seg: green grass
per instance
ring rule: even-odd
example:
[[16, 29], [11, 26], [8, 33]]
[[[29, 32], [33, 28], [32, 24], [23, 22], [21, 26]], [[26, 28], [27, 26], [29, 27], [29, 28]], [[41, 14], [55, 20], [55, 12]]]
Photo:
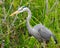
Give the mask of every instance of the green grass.
[[[52, 40], [50, 40], [50, 42], [48, 44], [48, 48], [60, 48], [60, 1], [58, 0], [57, 1], [58, 2], [55, 6], [54, 4], [56, 1], [54, 0], [48, 0], [48, 11], [51, 11], [47, 13], [45, 12], [47, 12], [46, 7], [46, 0], [5, 0], [3, 5], [2, 3], [0, 6], [0, 48], [4, 42], [4, 47], [5, 48], [39, 48], [40, 47], [40, 43], [32, 36], [33, 37], [30, 37], [28, 31], [26, 27], [26, 21], [27, 13], [26, 12], [13, 16], [15, 17], [10, 17], [10, 14], [15, 11], [20, 7], [23, 6], [27, 6], [29, 9], [30, 7], [30, 9], [32, 13], [32, 17], [30, 21], [31, 26], [35, 26], [37, 24], [41, 23], [51, 30], [55, 35], [58, 41], [58, 43], [56, 46]], [[4, 39], [6, 41], [3, 42]]]

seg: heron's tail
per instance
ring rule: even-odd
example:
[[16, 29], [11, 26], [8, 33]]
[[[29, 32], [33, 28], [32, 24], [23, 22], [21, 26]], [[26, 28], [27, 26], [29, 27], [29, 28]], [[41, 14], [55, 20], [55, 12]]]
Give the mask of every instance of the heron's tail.
[[58, 43], [56, 38], [53, 34], [52, 36], [55, 42], [56, 45]]

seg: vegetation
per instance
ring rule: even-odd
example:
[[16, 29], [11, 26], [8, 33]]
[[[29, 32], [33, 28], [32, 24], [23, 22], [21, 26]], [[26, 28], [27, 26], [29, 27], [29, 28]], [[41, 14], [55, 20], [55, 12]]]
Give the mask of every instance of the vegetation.
[[60, 48], [60, 0], [3, 0], [3, 2], [4, 3], [0, 4], [0, 47], [3, 48], [1, 47], [6, 48], [39, 48], [40, 47], [40, 43], [32, 36], [30, 36], [26, 27], [26, 21], [27, 13], [25, 12], [21, 14], [15, 15], [14, 17], [12, 16], [11, 18], [10, 14], [15, 11], [20, 7], [22, 6], [26, 6], [29, 7], [32, 13], [32, 17], [30, 21], [30, 23], [32, 27], [37, 24], [41, 23], [51, 30], [55, 35], [58, 41], [58, 43], [56, 46], [52, 40], [50, 40], [50, 42], [48, 44], [48, 48]]

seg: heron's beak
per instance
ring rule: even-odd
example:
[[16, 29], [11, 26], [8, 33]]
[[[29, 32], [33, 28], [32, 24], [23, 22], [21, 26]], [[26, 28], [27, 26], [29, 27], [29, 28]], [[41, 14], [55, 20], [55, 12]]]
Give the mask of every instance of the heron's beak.
[[19, 14], [19, 11], [17, 11], [13, 12], [10, 16], [14, 16], [15, 14]]

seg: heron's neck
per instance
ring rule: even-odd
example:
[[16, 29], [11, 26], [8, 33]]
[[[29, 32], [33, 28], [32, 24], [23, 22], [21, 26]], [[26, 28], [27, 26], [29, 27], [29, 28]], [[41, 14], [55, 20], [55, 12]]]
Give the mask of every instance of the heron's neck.
[[28, 28], [29, 33], [31, 33], [32, 29], [32, 28], [29, 22], [31, 18], [31, 11], [28, 9], [27, 8], [28, 16], [26, 22], [27, 30]]
[[31, 12], [28, 8], [27, 10], [28, 14], [27, 21], [29, 22], [31, 18]]

